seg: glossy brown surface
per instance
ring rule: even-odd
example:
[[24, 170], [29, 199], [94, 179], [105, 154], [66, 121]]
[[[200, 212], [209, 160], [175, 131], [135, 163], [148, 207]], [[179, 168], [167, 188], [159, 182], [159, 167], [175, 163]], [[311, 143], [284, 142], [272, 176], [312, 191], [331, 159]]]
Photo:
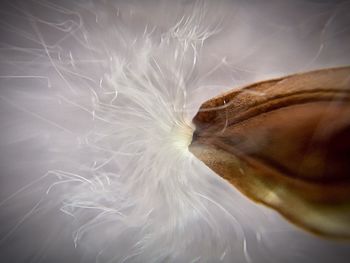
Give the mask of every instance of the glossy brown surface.
[[287, 218], [298, 225], [315, 233], [338, 238], [350, 238], [350, 67], [327, 69], [289, 76], [279, 79], [254, 84], [222, 95], [204, 103], [193, 120], [196, 127], [190, 151], [214, 171], [227, 180], [248, 197], [275, 209]]

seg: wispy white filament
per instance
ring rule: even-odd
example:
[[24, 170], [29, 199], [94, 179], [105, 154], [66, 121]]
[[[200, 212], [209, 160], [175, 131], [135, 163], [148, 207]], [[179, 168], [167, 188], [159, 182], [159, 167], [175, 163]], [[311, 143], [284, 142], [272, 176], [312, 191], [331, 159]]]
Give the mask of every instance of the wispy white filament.
[[[192, 14], [183, 17], [167, 31], [160, 33], [158, 38], [146, 27], [142, 37], [124, 36], [119, 32], [123, 45], [117, 52], [112, 52], [108, 70], [101, 80], [99, 87], [93, 87], [91, 109], [84, 107], [63, 97], [62, 100], [90, 114], [96, 123], [84, 139], [87, 147], [98, 152], [94, 164], [83, 174], [75, 174], [63, 171], [52, 171], [60, 180], [50, 186], [50, 191], [59, 187], [64, 194], [62, 211], [74, 217], [81, 224], [74, 236], [75, 244], [79, 245], [81, 241], [99, 243], [101, 247], [99, 258], [113, 262], [159, 262], [180, 261], [189, 262], [196, 259], [203, 262], [211, 262], [218, 259], [225, 262], [225, 254], [232, 254], [233, 242], [242, 240], [243, 234], [232, 215], [213, 199], [213, 187], [198, 170], [187, 148], [192, 138], [193, 127], [186, 111], [188, 85], [196, 85], [194, 80], [198, 54], [206, 39], [218, 30], [212, 26], [205, 28], [204, 19], [205, 11], [202, 5], [196, 4]], [[221, 224], [209, 207], [227, 216], [229, 224]], [[92, 239], [102, 227], [109, 234], [105, 236], [101, 235], [99, 242]], [[233, 232], [229, 239], [220, 237], [227, 231]]]
[[[73, 219], [77, 226], [73, 236], [75, 247], [90, 247], [89, 251], [101, 262], [204, 262], [223, 261], [236, 250], [242, 247], [244, 235], [234, 216], [217, 200], [218, 194], [232, 198], [225, 191], [221, 191], [211, 182], [212, 178], [202, 174], [203, 165], [194, 159], [188, 150], [194, 128], [191, 122], [191, 115], [186, 108], [189, 85], [196, 86], [199, 79], [196, 74], [199, 53], [206, 40], [219, 31], [219, 20], [211, 24], [205, 23], [205, 4], [198, 2], [187, 13], [166, 30], [145, 26], [142, 34], [136, 36], [129, 33], [125, 25], [116, 27], [110, 32], [117, 41], [115, 50], [108, 50], [109, 56], [107, 63], [101, 63], [104, 72], [98, 83], [79, 68], [71, 52], [63, 61], [61, 51], [56, 59], [38, 28], [39, 21], [28, 12], [23, 11], [28, 17], [56, 73], [67, 85], [53, 97], [64, 107], [84, 113], [91, 119], [89, 128], [82, 132], [69, 130], [49, 119], [40, 118], [45, 122], [70, 133], [76, 142], [68, 147], [61, 141], [54, 143], [63, 158], [77, 147], [89, 152], [90, 164], [79, 162], [79, 158], [72, 159], [74, 171], [62, 168], [50, 170], [45, 177], [53, 178], [46, 191], [51, 208], [58, 208]], [[88, 49], [98, 52], [100, 47], [89, 43]], [[229, 238], [223, 237], [228, 232], [232, 233]], [[76, 83], [71, 77], [81, 79]], [[218, 220], [215, 213], [221, 214]], [[34, 212], [37, 205], [29, 212]]]

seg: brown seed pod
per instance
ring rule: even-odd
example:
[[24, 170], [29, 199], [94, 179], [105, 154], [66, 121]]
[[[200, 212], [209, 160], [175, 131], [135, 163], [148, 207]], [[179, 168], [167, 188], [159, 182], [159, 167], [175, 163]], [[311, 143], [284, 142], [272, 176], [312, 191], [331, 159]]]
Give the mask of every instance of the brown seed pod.
[[262, 82], [229, 92], [203, 103], [193, 121], [196, 127], [189, 150], [198, 158], [249, 198], [273, 208], [294, 223], [312, 232], [335, 238], [350, 238], [350, 67], [325, 69]]

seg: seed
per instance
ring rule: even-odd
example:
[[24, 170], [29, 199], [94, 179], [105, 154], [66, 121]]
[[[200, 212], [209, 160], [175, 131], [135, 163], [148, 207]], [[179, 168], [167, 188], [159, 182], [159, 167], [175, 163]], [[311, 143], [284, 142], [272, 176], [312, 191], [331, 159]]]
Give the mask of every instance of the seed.
[[341, 68], [325, 69], [262, 82], [223, 94], [204, 103], [193, 120], [196, 127], [192, 142], [189, 148], [192, 153], [220, 176], [224, 178], [245, 195], [255, 201], [266, 205], [276, 210], [290, 221], [314, 233], [335, 238], [350, 238], [350, 66]]

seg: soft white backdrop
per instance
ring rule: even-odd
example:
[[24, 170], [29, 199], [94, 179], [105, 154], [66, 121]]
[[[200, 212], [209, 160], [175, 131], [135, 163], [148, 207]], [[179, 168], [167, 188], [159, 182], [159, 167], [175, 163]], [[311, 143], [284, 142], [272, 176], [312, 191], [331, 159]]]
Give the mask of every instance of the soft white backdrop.
[[223, 91], [256, 81], [314, 69], [350, 64], [350, 1], [283, 0], [196, 1], [2, 1], [0, 11], [0, 172], [0, 260], [4, 262], [285, 262], [347, 262], [350, 255], [349, 244], [321, 239], [294, 227], [270, 209], [252, 203], [185, 151], [190, 120], [202, 102]]

